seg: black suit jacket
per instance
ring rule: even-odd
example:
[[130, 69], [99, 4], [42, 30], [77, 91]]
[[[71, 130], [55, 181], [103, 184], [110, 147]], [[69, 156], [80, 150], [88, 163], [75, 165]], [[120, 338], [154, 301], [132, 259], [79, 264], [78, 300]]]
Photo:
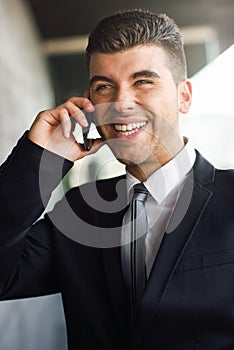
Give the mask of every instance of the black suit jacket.
[[[189, 176], [171, 219], [168, 231], [164, 237], [152, 269], [134, 326], [130, 328], [129, 315], [129, 304], [121, 269], [118, 242], [122, 218], [126, 209], [126, 195], [123, 177], [99, 181], [97, 185], [87, 184], [69, 191], [64, 199], [44, 219], [34, 223], [43, 210], [39, 183], [41, 177], [47, 180], [43, 196], [45, 202], [61, 177], [56, 170], [63, 163], [63, 159], [45, 150], [48, 161], [46, 166], [40, 163], [43, 150], [29, 141], [25, 135], [1, 169], [0, 184], [1, 222], [0, 281], [0, 295], [2, 300], [61, 292], [63, 301], [67, 326], [69, 350], [86, 349], [187, 350], [234, 350], [234, 198], [234, 172], [217, 170], [198, 154], [193, 170]], [[65, 174], [71, 166], [70, 162], [65, 161], [63, 168]], [[78, 214], [79, 220], [72, 221]]]

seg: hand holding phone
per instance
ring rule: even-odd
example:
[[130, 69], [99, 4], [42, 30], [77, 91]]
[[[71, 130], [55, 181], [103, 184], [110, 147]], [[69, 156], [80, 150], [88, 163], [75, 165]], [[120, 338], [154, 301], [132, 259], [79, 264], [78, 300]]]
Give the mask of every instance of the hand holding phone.
[[73, 135], [78, 144], [83, 144], [85, 151], [89, 152], [91, 149], [95, 140], [95, 139], [100, 138], [100, 136], [95, 127], [94, 122], [95, 118], [94, 117], [94, 113], [96, 112], [87, 112], [87, 111], [83, 109], [82, 111], [86, 118], [88, 123], [88, 127], [81, 127], [81, 125], [75, 121], [76, 120], [72, 117], [71, 117], [73, 125]]

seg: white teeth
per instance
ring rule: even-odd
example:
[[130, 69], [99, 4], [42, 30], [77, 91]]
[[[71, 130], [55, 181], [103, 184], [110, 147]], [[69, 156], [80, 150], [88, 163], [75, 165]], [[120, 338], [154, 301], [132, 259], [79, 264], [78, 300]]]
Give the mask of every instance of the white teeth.
[[131, 128], [133, 128], [131, 124], [129, 124], [127, 126], [127, 130], [129, 131], [133, 129]]
[[[138, 123], [126, 124], [115, 124], [114, 126], [115, 130], [125, 132], [123, 133], [127, 136], [133, 133], [138, 129], [141, 127], [142, 127], [147, 123], [145, 122], [136, 122]], [[126, 131], [130, 131], [131, 132], [126, 132]]]

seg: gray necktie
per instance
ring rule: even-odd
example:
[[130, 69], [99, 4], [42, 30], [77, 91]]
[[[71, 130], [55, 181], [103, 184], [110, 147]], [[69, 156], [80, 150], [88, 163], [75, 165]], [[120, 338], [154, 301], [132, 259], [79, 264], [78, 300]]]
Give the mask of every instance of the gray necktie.
[[145, 207], [145, 203], [148, 193], [148, 192], [144, 185], [140, 183], [134, 186], [134, 191], [132, 200], [123, 220], [122, 234], [121, 259], [124, 278], [128, 289], [130, 300], [132, 321], [134, 321], [139, 305], [142, 296], [145, 288], [146, 278], [145, 255], [145, 238], [147, 230], [147, 217]]

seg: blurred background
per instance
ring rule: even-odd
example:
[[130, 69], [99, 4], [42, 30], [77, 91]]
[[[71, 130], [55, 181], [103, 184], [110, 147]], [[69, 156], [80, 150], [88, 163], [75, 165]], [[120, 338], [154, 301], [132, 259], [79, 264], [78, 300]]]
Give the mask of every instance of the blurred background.
[[[183, 32], [188, 66], [188, 74], [192, 81], [194, 94], [192, 111], [187, 115], [182, 117], [182, 125], [184, 132], [192, 141], [197, 149], [201, 151], [206, 158], [219, 168], [234, 167], [234, 114], [232, 106], [233, 101], [234, 55], [234, 27], [233, 23], [234, 13], [234, 0], [118, 0], [118, 2], [89, 0], [85, 2], [74, 0], [0, 0], [0, 163], [4, 160], [22, 133], [29, 128], [37, 113], [41, 110], [52, 107], [74, 95], [81, 95], [88, 86], [84, 51], [87, 43], [87, 36], [99, 19], [120, 9], [142, 7], [158, 12], [165, 12], [175, 20]], [[0, 350], [66, 350], [65, 323], [60, 295], [18, 301], [0, 302]], [[96, 155], [79, 163], [79, 173], [76, 165], [66, 180], [65, 188], [99, 177], [105, 177], [123, 172], [124, 168], [116, 162], [108, 149], [103, 149]], [[51, 205], [62, 193], [61, 188], [55, 194]]]

